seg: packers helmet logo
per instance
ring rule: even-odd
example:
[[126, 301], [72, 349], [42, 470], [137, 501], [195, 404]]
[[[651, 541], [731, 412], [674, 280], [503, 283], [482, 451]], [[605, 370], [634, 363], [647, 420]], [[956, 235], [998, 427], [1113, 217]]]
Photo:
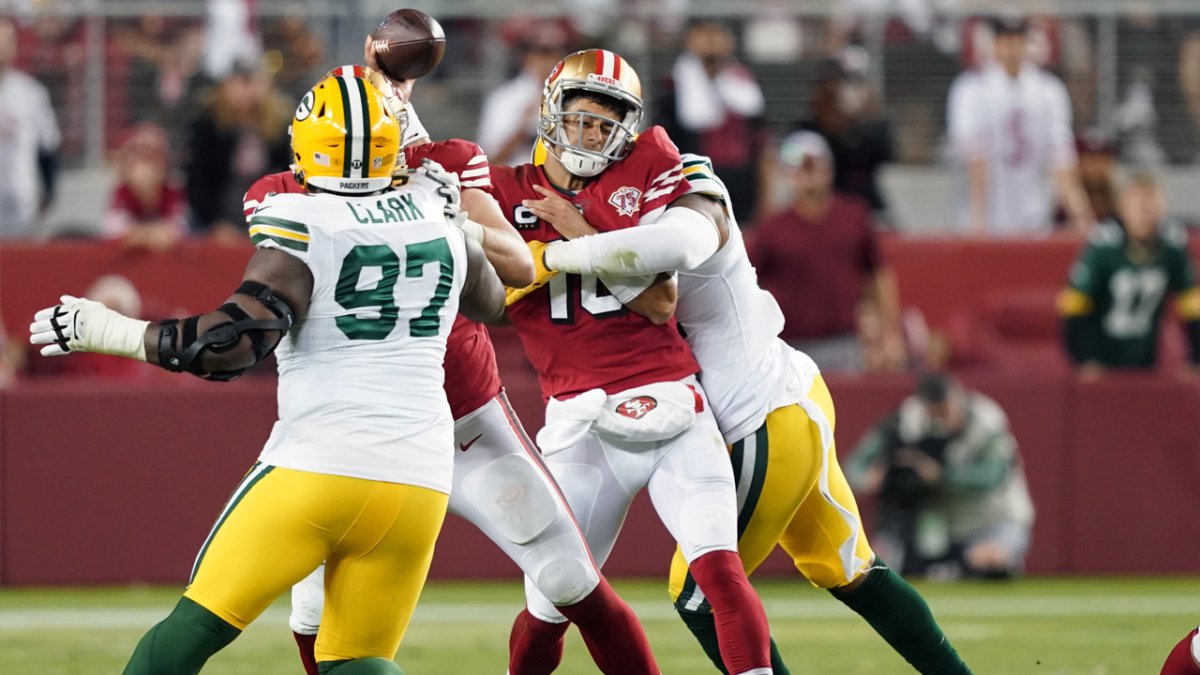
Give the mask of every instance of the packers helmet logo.
[[616, 208], [618, 215], [628, 217], [640, 210], [640, 203], [642, 195], [641, 191], [633, 187], [623, 186], [610, 195], [608, 202]]
[[310, 90], [304, 96], [299, 103], [295, 113], [295, 121], [302, 121], [308, 118], [313, 111], [315, 99], [314, 93]]
[[634, 398], [627, 400], [618, 405], [615, 411], [618, 414], [635, 420], [639, 420], [658, 406], [656, 399], [650, 396], [639, 396]]

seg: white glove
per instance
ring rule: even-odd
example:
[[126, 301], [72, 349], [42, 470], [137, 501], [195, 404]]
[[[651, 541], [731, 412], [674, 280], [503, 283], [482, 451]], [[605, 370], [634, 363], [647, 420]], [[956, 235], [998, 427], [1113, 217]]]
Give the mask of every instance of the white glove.
[[38, 311], [30, 328], [30, 343], [37, 345], [47, 345], [41, 349], [42, 356], [59, 356], [73, 351], [103, 353], [146, 361], [144, 338], [149, 322], [130, 318], [108, 308], [96, 301], [65, 295], [60, 298], [61, 304]]
[[462, 213], [461, 202], [461, 188], [458, 175], [448, 171], [434, 160], [426, 158], [422, 162], [422, 166], [417, 170], [438, 184], [437, 193], [444, 198], [446, 203], [443, 208], [447, 218], [453, 219]]

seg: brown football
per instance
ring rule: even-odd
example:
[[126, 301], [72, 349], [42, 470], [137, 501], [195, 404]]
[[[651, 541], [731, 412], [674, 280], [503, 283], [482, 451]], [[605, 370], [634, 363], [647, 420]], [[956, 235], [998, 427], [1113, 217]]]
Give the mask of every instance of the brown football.
[[371, 44], [378, 67], [387, 76], [396, 80], [417, 79], [429, 73], [440, 63], [445, 51], [445, 34], [439, 23], [426, 13], [415, 9], [404, 8], [393, 11], [384, 18], [371, 34]]

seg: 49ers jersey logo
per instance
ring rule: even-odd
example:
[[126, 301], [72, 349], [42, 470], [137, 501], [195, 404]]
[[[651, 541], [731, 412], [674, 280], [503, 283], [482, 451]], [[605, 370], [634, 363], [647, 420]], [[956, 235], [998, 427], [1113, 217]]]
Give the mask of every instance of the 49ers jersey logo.
[[648, 396], [640, 396], [625, 401], [618, 405], [615, 412], [623, 416], [638, 420], [657, 407], [657, 402], [655, 398]]
[[623, 186], [618, 189], [611, 194], [608, 202], [615, 207], [619, 215], [628, 217], [631, 216], [640, 209], [640, 203], [642, 195], [641, 191], [633, 187]]

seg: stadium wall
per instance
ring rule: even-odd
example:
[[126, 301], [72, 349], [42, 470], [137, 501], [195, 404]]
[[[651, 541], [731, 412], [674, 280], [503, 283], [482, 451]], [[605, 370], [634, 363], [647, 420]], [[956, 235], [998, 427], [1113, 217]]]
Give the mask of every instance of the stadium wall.
[[[273, 380], [249, 378], [224, 385], [160, 373], [134, 382], [33, 376], [0, 393], [0, 585], [182, 582], [225, 497], [253, 461], [276, 415]], [[1029, 563], [1030, 573], [1194, 573], [1200, 543], [1200, 383], [1162, 374], [1116, 376], [1081, 385], [1063, 368], [980, 368], [965, 370], [967, 382], [994, 397], [1007, 411], [1021, 447], [1038, 513]], [[240, 273], [248, 251], [191, 244], [165, 255], [133, 254], [111, 246], [68, 244], [44, 248], [0, 247], [0, 312], [16, 340], [33, 312], [63, 291], [78, 293], [107, 270], [120, 269], [143, 291], [147, 305], [200, 311], [221, 303]], [[980, 299], [1014, 292], [1042, 294], [1058, 284], [1078, 245], [1062, 242], [988, 244], [962, 260], [964, 242], [889, 242], [888, 254], [898, 269], [906, 304], [921, 306], [937, 326], [963, 307], [993, 304]], [[837, 438], [841, 452], [847, 452], [869, 425], [910, 391], [911, 378], [900, 377], [828, 378], [838, 407]], [[636, 502], [607, 569], [613, 575], [665, 576], [673, 545], [644, 496]], [[444, 578], [516, 577], [515, 567], [468, 525], [451, 517], [439, 543], [432, 576]], [[541, 405], [535, 382], [510, 331], [493, 332], [511, 398], [531, 431], [541, 424]], [[778, 553], [765, 564], [763, 573], [787, 573], [789, 562]], [[52, 289], [46, 281], [47, 270], [56, 270]]]

